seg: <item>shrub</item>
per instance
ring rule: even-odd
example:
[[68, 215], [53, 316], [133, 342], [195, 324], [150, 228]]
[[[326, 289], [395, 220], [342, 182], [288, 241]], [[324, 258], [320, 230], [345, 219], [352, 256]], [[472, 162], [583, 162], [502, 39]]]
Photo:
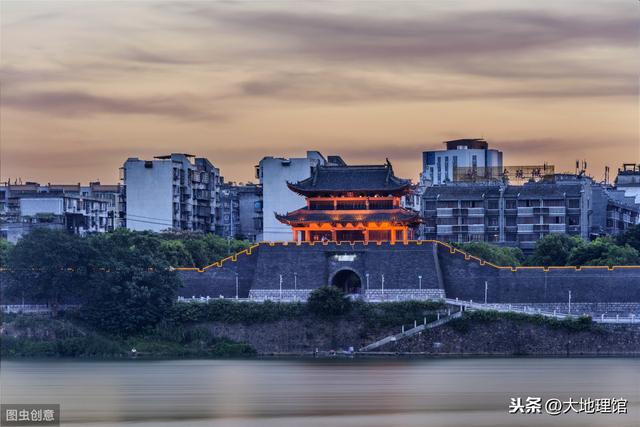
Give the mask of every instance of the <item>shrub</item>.
[[351, 309], [351, 302], [340, 289], [332, 286], [324, 286], [314, 290], [311, 292], [307, 301], [307, 307], [310, 312], [320, 317], [329, 317], [347, 314]]

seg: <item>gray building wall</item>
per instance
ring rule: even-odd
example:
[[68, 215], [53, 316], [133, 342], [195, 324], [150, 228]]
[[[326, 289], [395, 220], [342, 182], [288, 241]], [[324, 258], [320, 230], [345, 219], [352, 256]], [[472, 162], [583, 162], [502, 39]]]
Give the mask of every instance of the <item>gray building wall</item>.
[[262, 190], [261, 186], [250, 184], [238, 186], [239, 218], [239, 225], [240, 229], [239, 233], [249, 240], [254, 242], [263, 240], [262, 233], [263, 209]]
[[[261, 244], [252, 250], [252, 255], [239, 255], [236, 261], [227, 261], [220, 267], [214, 267], [202, 273], [190, 272], [181, 273], [185, 284], [184, 297], [215, 296], [233, 297], [235, 293], [235, 274], [238, 273], [243, 291], [274, 296], [278, 294], [281, 282], [283, 291], [298, 289], [301, 293], [329, 284], [337, 272], [345, 269], [354, 271], [362, 280], [362, 290], [374, 294], [380, 294], [384, 275], [384, 288], [388, 295], [414, 295], [420, 290], [442, 290], [447, 297], [484, 302], [485, 282], [487, 282], [487, 303], [567, 303], [570, 290], [573, 303], [609, 303], [640, 302], [640, 267], [621, 267], [613, 269], [584, 267], [580, 269], [571, 268], [495, 268], [472, 258], [466, 259], [465, 255], [442, 244], [427, 242], [412, 242], [408, 244], [333, 244]], [[337, 257], [345, 254], [352, 257]], [[370, 281], [367, 288], [367, 274]]]
[[308, 151], [306, 157], [300, 158], [284, 158], [266, 157], [261, 160], [257, 168], [257, 175], [263, 190], [263, 241], [289, 241], [293, 239], [290, 227], [278, 221], [275, 217], [275, 213], [283, 214], [301, 208], [306, 203], [303, 197], [291, 191], [287, 186], [287, 182], [297, 182], [307, 178], [311, 175], [311, 168], [319, 164], [325, 164], [325, 158], [318, 151]]

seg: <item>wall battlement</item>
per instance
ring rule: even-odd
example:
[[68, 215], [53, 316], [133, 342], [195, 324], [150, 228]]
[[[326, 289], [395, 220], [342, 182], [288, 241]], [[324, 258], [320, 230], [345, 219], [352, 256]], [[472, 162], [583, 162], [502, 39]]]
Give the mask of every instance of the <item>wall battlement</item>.
[[[596, 303], [625, 302], [640, 302], [640, 266], [526, 267], [508, 267], [498, 266], [460, 250], [444, 242], [429, 240], [390, 243], [386, 242], [262, 242], [202, 269], [179, 269], [186, 287], [180, 294], [185, 297], [212, 296], [236, 297], [246, 298], [250, 295], [278, 295], [281, 288], [297, 295], [302, 289], [312, 289], [332, 283], [339, 272], [349, 270], [359, 280], [361, 294], [376, 295], [386, 290], [388, 294], [406, 293], [412, 295], [436, 295], [444, 292], [447, 297], [478, 301], [484, 301], [486, 284], [488, 303], [565, 303], [571, 290], [573, 302]], [[428, 289], [433, 290], [429, 293], [420, 291]]]

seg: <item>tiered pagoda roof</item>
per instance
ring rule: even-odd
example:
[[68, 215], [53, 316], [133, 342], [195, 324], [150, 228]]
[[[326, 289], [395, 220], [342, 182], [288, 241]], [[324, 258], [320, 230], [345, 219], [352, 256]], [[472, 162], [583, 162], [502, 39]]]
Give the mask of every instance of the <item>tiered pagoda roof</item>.
[[296, 183], [286, 183], [292, 191], [304, 196], [325, 195], [344, 195], [348, 193], [355, 195], [380, 195], [403, 194], [409, 190], [411, 184], [409, 180], [402, 179], [395, 176], [390, 161], [382, 165], [332, 166], [315, 166], [311, 177]]

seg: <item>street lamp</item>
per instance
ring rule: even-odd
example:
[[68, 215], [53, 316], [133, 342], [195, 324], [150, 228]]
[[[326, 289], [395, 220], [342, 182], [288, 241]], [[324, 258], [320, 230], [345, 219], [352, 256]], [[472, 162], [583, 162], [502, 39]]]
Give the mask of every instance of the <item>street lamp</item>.
[[422, 275], [420, 275], [418, 276], [419, 280], [419, 290], [423, 289], [422, 288]]
[[484, 303], [487, 304], [488, 288], [488, 283], [489, 282], [485, 281], [485, 286], [484, 299]]
[[382, 299], [384, 299], [384, 284], [385, 280], [384, 275], [383, 273], [381, 276], [381, 287]]
[[568, 314], [571, 314], [571, 302], [572, 294], [570, 289], [568, 292]]
[[298, 291], [297, 290], [297, 274], [298, 273], [294, 272], [294, 290]]
[[239, 297], [239, 276], [237, 272], [235, 274], [235, 279], [236, 297], [235, 295], [236, 301]]
[[283, 278], [281, 273], [279, 276], [279, 299], [281, 302], [282, 298], [282, 288]]

